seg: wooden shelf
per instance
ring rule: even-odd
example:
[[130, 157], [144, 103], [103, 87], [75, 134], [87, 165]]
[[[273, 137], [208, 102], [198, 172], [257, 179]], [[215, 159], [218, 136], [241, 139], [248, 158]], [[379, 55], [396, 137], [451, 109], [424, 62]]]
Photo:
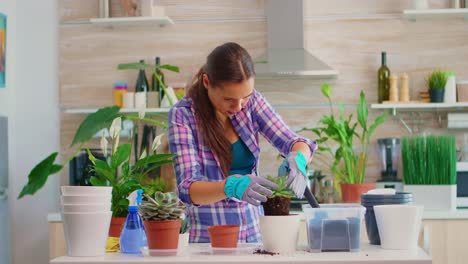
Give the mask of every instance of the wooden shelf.
[[445, 109], [459, 109], [468, 108], [468, 102], [460, 102], [458, 103], [398, 103], [390, 104], [392, 103], [384, 104], [371, 104], [371, 108], [374, 109], [393, 109], [398, 110], [396, 109], [415, 110], [422, 110]]
[[160, 17], [153, 17], [155, 16], [145, 17], [138, 16], [136, 17], [123, 17], [101, 18], [92, 18], [89, 20], [91, 24], [94, 24], [100, 26], [127, 26], [154, 25], [158, 25], [162, 26], [175, 24], [170, 18], [166, 16]]
[[[99, 108], [65, 108], [64, 107], [63, 112], [70, 114], [88, 114], [96, 112]], [[146, 108], [144, 113], [168, 113], [170, 108]], [[129, 109], [123, 108], [119, 111], [122, 113], [137, 113], [140, 111], [137, 109]]]
[[404, 10], [403, 13], [404, 17], [409, 20], [414, 21], [418, 19], [437, 18], [463, 18], [468, 21], [468, 8], [453, 8], [451, 9], [429, 9], [417, 10], [413, 9], [409, 10]]

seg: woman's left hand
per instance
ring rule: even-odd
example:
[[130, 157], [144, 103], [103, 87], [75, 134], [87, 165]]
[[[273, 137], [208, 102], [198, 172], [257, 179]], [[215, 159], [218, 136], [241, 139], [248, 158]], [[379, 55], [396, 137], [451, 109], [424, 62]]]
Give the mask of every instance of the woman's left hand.
[[281, 176], [288, 175], [288, 180], [287, 178], [286, 186], [290, 186], [295, 177], [306, 177], [307, 173], [307, 162], [304, 156], [301, 152], [297, 152], [293, 151], [292, 153], [291, 151], [281, 165], [278, 171], [278, 176]]

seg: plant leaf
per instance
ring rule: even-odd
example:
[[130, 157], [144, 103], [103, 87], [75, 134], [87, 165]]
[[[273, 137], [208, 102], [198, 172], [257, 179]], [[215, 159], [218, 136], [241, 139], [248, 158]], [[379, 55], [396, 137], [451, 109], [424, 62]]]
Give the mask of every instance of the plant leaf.
[[137, 170], [144, 167], [149, 164], [154, 163], [171, 158], [175, 156], [174, 154], [155, 154], [139, 160], [135, 163], [134, 169]]
[[94, 176], [93, 175], [90, 179], [91, 184], [94, 186], [106, 186], [107, 184], [105, 180]]
[[48, 178], [48, 176], [56, 173], [64, 167], [62, 165], [54, 164], [54, 162], [58, 154], [56, 151], [43, 160], [32, 169], [28, 176], [28, 182], [23, 188], [18, 197], [18, 200], [26, 195], [31, 195], [35, 194], [38, 190], [42, 188], [46, 182]]
[[325, 83], [321, 85], [321, 91], [324, 96], [330, 99], [332, 94], [331, 87], [329, 84]]
[[387, 113], [383, 113], [375, 119], [374, 123], [370, 126], [368, 131], [367, 138], [369, 140], [372, 134], [377, 127], [385, 121], [387, 117]]
[[99, 108], [96, 112], [89, 115], [86, 118], [80, 125], [76, 133], [72, 142], [72, 146], [78, 143], [84, 143], [88, 141], [100, 130], [104, 128], [108, 128], [112, 122], [115, 118], [119, 117], [119, 113], [120, 107], [116, 106], [109, 107]]
[[111, 162], [111, 167], [115, 172], [119, 166], [126, 160], [128, 159], [131, 153], [131, 144], [127, 144], [129, 143], [125, 144], [119, 145], [116, 152], [112, 155]]
[[175, 72], [179, 72], [179, 67], [177, 66], [166, 64], [162, 65], [159, 66], [160, 69], [164, 69]]
[[358, 117], [358, 121], [361, 126], [364, 129], [362, 130], [367, 130], [367, 122], [368, 112], [365, 95], [363, 91], [361, 89], [360, 95], [360, 99], [357, 111]]

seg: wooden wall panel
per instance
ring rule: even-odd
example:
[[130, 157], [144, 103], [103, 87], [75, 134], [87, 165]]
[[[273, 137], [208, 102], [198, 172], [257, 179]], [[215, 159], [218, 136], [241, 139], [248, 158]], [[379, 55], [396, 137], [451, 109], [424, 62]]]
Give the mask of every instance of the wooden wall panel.
[[[385, 49], [388, 54], [388, 63], [392, 72], [399, 74], [406, 71], [410, 76], [410, 86], [413, 95], [425, 87], [424, 77], [435, 67], [456, 71], [460, 79], [468, 79], [468, 51], [465, 47], [468, 40], [467, 22], [460, 19], [433, 19], [411, 22], [402, 19], [402, 10], [410, 7], [411, 1], [401, 0], [333, 0], [328, 1], [310, 0], [305, 2], [306, 8], [305, 36], [308, 50], [341, 72], [335, 80], [298, 80], [294, 79], [276, 80], [256, 80], [256, 88], [264, 94], [293, 129], [315, 126], [322, 115], [328, 111], [326, 101], [320, 92], [320, 84], [328, 81], [333, 87], [335, 102], [345, 102], [347, 111], [354, 113], [360, 90], [364, 90], [370, 103], [376, 102], [377, 91], [376, 72], [380, 64], [380, 52]], [[264, 17], [264, 1], [257, 0], [229, 1], [178, 1], [161, 0], [161, 4], [166, 6], [166, 13], [175, 21], [175, 25], [164, 27], [151, 26], [147, 27], [101, 28], [89, 24], [60, 26], [60, 103], [62, 107], [96, 107], [112, 104], [112, 84], [117, 81], [127, 81], [132, 90], [137, 72], [116, 70], [116, 64], [144, 59], [151, 62], [157, 54], [161, 57], [163, 62], [180, 66], [181, 74], [167, 74], [168, 81], [188, 81], [203, 63], [207, 54], [217, 45], [229, 41], [235, 41], [246, 47], [254, 59], [266, 50], [266, 27]], [[97, 14], [97, 1], [86, 0], [82, 1], [61, 0], [59, 14], [62, 22], [93, 17]], [[262, 155], [260, 169], [261, 174], [275, 174], [280, 161], [276, 159], [277, 151], [262, 139]], [[390, 117], [388, 121], [375, 132], [372, 142], [381, 137], [398, 137], [409, 134], [395, 118]], [[61, 140], [64, 150], [69, 143], [82, 116], [62, 114]], [[416, 116], [406, 115], [413, 120], [423, 120], [428, 123], [426, 131], [444, 132], [444, 114], [440, 125], [438, 116], [431, 113], [422, 113]], [[368, 181], [379, 179], [380, 166], [377, 156], [373, 155], [369, 162]], [[448, 0], [430, 0], [431, 8], [448, 7]], [[459, 143], [464, 130], [457, 131]], [[376, 117], [380, 112], [373, 110], [370, 115]]]

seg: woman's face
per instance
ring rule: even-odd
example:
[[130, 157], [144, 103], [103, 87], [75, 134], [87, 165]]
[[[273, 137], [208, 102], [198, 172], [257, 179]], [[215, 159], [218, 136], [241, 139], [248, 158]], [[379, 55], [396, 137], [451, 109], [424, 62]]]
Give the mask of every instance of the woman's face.
[[205, 73], [203, 76], [203, 81], [204, 85], [208, 91], [208, 96], [214, 107], [216, 111], [224, 116], [230, 117], [241, 110], [247, 103], [253, 92], [254, 88], [254, 78], [250, 78], [244, 81], [239, 83], [227, 82], [223, 82], [215, 88], [211, 85], [207, 75]]

